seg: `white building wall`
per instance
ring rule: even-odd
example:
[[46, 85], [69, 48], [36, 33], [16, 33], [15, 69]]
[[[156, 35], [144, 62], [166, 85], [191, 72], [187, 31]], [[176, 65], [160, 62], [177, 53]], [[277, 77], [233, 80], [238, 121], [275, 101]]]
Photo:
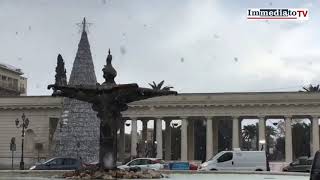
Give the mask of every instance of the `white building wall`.
[[[18, 169], [21, 155], [21, 141], [22, 129], [16, 127], [15, 120], [18, 118], [21, 123], [22, 119], [21, 117], [24, 112], [29, 121], [29, 127], [25, 130], [32, 130], [34, 134], [32, 138], [25, 137], [24, 154], [25, 167], [29, 167], [29, 166], [37, 161], [38, 154], [34, 147], [35, 143], [42, 143], [44, 148], [40, 155], [44, 159], [49, 158], [49, 118], [60, 118], [61, 112], [61, 107], [60, 102], [61, 98], [45, 97], [23, 97], [19, 98], [0, 98], [0, 169], [7, 168], [11, 168], [11, 159], [10, 142], [12, 137], [15, 137], [16, 141], [16, 150], [14, 153], [14, 167]], [[5, 102], [11, 101], [11, 104], [5, 104]], [[33, 144], [25, 144], [29, 142]]]

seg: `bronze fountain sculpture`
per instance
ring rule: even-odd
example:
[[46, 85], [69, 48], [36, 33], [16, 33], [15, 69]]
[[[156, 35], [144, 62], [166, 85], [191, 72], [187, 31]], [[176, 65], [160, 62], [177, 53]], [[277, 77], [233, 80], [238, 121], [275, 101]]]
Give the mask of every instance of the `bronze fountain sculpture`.
[[128, 109], [128, 103], [141, 100], [159, 96], [172, 95], [177, 95], [177, 92], [168, 90], [157, 90], [139, 87], [136, 83], [128, 84], [116, 84], [114, 79], [117, 74], [116, 70], [112, 67], [112, 56], [109, 48], [106, 64], [102, 70], [105, 81], [101, 84], [97, 83], [96, 85], [67, 85], [66, 74], [62, 56], [58, 54], [58, 64], [56, 69], [55, 84], [48, 85], [48, 89], [53, 89], [53, 93], [52, 96], [59, 96], [76, 99], [78, 100], [87, 102], [92, 104], [92, 109], [97, 112], [97, 115], [100, 120], [100, 138], [99, 159], [100, 169], [116, 169], [117, 151], [117, 132], [119, 128], [121, 118], [122, 118], [121, 112]]

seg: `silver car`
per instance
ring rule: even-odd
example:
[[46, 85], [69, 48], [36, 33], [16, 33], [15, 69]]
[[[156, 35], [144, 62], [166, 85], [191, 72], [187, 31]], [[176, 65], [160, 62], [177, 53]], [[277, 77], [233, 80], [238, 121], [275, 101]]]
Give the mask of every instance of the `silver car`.
[[163, 160], [156, 158], [136, 158], [138, 159], [134, 159], [123, 165], [118, 166], [119, 169], [127, 170], [132, 169], [146, 170], [150, 169], [151, 170], [159, 170], [164, 168], [165, 164]]

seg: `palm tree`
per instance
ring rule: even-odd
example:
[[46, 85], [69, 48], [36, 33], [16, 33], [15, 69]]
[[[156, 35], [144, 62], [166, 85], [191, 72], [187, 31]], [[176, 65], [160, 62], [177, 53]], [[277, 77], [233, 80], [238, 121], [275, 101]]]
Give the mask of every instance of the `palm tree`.
[[269, 136], [276, 136], [277, 134], [277, 132], [275, 128], [271, 126], [266, 126], [266, 135]]
[[243, 145], [245, 149], [250, 150], [252, 148], [252, 144], [251, 143], [257, 136], [257, 125], [253, 124], [248, 125], [244, 126], [241, 133], [242, 137]]
[[320, 88], [319, 84], [314, 86], [310, 84], [308, 87], [303, 87], [303, 90], [306, 92], [320, 92]]
[[152, 89], [157, 90], [163, 90], [168, 91], [172, 88], [174, 87], [168, 86], [162, 87], [164, 83], [164, 80], [162, 81], [161, 82], [157, 84], [153, 81], [153, 84], [149, 83], [149, 85], [150, 85]]

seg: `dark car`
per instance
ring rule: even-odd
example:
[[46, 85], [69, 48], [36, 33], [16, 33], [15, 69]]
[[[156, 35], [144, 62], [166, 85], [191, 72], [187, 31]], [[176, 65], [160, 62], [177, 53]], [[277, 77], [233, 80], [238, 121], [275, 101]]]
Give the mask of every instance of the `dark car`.
[[320, 178], [320, 151], [317, 151], [314, 158], [311, 169], [310, 178], [310, 180], [319, 180]]
[[283, 168], [283, 171], [288, 172], [310, 172], [312, 164], [313, 159], [311, 158], [305, 157], [301, 157], [299, 158], [295, 161], [291, 163], [287, 166]]
[[30, 170], [75, 170], [80, 169], [82, 165], [81, 164], [80, 160], [73, 158], [65, 158], [59, 157], [57, 158], [53, 158], [43, 163], [39, 164], [37, 164], [31, 167]]

